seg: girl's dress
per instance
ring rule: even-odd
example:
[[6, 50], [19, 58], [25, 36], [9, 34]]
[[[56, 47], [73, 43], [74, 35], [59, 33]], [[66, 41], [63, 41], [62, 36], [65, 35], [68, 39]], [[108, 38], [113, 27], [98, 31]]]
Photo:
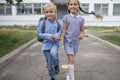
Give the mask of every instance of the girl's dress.
[[80, 33], [80, 27], [83, 26], [84, 26], [85, 21], [83, 20], [85, 19], [79, 16], [81, 15], [75, 16], [71, 14], [68, 14], [63, 17], [63, 22], [66, 22], [67, 26], [67, 28], [64, 38], [64, 46], [66, 54], [70, 54], [75, 55], [78, 49], [80, 41], [78, 38], [78, 37]]

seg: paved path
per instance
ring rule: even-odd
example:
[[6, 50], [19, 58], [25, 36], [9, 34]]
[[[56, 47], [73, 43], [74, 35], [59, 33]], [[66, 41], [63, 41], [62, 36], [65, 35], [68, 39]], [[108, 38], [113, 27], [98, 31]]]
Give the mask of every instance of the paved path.
[[[93, 39], [89, 37], [85, 37], [81, 42], [79, 50], [75, 58], [75, 76], [76, 80], [120, 80], [120, 50], [113, 49], [108, 46], [106, 46], [96, 40]], [[13, 61], [0, 71], [0, 80], [49, 80], [49, 77], [47, 73], [47, 69], [45, 67], [45, 59], [40, 49], [41, 47], [41, 43], [37, 42], [34, 43], [34, 44], [30, 46], [20, 55]], [[68, 64], [67, 63], [67, 58], [65, 54], [64, 55], [64, 50], [61, 41], [61, 45], [59, 50], [60, 56], [60, 65]], [[65, 73], [67, 69], [61, 68], [60, 66], [61, 70], [60, 74], [56, 76], [56, 80], [65, 80]]]

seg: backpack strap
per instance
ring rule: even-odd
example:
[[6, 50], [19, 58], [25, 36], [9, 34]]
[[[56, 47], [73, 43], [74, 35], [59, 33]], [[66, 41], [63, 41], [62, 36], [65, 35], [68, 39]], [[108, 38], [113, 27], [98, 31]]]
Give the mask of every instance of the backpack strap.
[[[45, 31], [46, 25], [45, 27], [46, 23], [46, 17], [43, 21], [42, 32], [43, 33], [45, 33]], [[59, 24], [58, 20], [56, 20], [58, 26], [57, 31], [58, 33], [60, 29], [60, 22]]]
[[60, 22], [59, 24], [58, 20], [56, 20], [58, 26], [57, 31], [58, 33], [60, 29]]
[[45, 33], [45, 29], [46, 25], [45, 27], [46, 19], [43, 20], [42, 32], [43, 33]]

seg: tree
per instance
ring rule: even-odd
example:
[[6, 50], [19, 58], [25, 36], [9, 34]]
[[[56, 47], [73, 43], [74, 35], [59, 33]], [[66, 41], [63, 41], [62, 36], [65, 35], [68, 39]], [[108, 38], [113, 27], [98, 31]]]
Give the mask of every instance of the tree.
[[20, 2], [24, 1], [22, 0], [6, 0], [6, 2], [12, 5], [16, 5], [15, 6], [20, 4]]
[[[22, 0], [6, 0], [7, 3], [15, 6], [20, 4], [20, 3], [24, 1]], [[25, 11], [25, 6], [23, 4], [22, 9], [23, 14]]]

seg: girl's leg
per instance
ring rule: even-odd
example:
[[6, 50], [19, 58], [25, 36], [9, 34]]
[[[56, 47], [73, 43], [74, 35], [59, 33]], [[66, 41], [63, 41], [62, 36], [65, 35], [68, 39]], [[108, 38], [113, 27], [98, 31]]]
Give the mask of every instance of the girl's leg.
[[68, 75], [70, 76], [70, 80], [75, 80], [74, 73], [74, 56], [72, 54], [68, 54]]
[[55, 73], [53, 65], [53, 60], [51, 55], [50, 54], [50, 50], [44, 50], [44, 55], [46, 60], [48, 71], [49, 75], [51, 78], [55, 78]]

